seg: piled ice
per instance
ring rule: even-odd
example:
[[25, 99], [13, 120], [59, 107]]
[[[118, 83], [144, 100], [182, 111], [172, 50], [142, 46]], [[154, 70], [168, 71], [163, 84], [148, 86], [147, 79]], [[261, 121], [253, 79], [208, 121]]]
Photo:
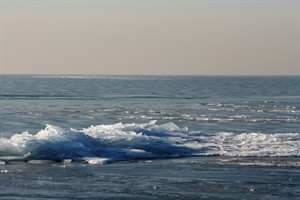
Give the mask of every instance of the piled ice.
[[299, 133], [265, 134], [261, 133], [245, 133], [237, 134], [225, 132], [210, 134], [194, 131], [189, 132], [187, 128], [180, 128], [172, 122], [159, 125], [154, 121], [142, 124], [133, 123], [129, 124], [120, 123], [108, 125], [100, 125], [92, 126], [80, 130], [72, 129], [66, 130], [57, 126], [47, 125], [45, 129], [40, 131], [36, 134], [31, 134], [27, 132], [16, 134], [9, 138], [0, 138], [0, 162], [15, 160], [23, 161], [38, 160], [69, 161], [83, 161], [93, 164], [103, 164], [121, 160], [149, 159], [154, 158], [179, 157], [186, 156], [207, 156], [211, 155], [224, 156], [300, 156], [300, 138]]

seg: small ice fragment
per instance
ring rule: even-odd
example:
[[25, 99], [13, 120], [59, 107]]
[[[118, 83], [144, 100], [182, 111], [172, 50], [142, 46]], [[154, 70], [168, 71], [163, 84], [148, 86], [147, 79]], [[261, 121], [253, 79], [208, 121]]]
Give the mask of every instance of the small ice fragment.
[[92, 157], [85, 157], [83, 158], [87, 163], [95, 165], [94, 164], [102, 165], [107, 164], [107, 161], [111, 159], [106, 158]]
[[0, 173], [8, 173], [8, 170], [1, 170]]
[[155, 184], [153, 187], [154, 190], [158, 188], [157, 187]]
[[51, 163], [55, 161], [47, 160], [30, 160], [26, 163], [35, 164], [42, 164]]
[[0, 165], [5, 165], [7, 163], [4, 161], [0, 161]]
[[65, 164], [70, 164], [72, 161], [72, 159], [64, 159], [63, 162]]

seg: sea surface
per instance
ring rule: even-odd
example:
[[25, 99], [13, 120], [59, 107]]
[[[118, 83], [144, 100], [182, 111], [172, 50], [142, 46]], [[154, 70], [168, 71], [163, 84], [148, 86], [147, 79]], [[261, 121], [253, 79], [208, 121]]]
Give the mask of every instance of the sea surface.
[[68, 75], [0, 75], [0, 199], [42, 199], [46, 198], [71, 199], [260, 199], [300, 199], [300, 76], [256, 77], [204, 76], [90, 76]]

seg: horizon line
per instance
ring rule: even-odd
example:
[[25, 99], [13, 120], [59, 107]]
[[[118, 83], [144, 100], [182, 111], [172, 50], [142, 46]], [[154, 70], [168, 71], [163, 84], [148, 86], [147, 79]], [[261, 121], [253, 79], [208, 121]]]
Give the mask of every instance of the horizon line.
[[299, 76], [300, 79], [300, 75], [284, 74], [279, 74], [281, 75], [275, 74], [224, 74], [226, 75], [218, 74], [75, 74], [69, 73], [71, 74], [65, 73], [53, 73], [55, 74], [47, 73], [41, 73], [33, 74], [27, 73], [29, 74], [21, 73], [0, 73], [0, 76], [183, 76], [198, 77], [202, 76], [221, 77], [285, 77], [294, 77]]

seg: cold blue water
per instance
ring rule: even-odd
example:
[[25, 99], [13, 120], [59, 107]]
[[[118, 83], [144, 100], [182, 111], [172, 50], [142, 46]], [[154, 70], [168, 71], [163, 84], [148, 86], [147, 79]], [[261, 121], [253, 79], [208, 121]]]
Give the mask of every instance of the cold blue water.
[[300, 193], [300, 77], [249, 77], [197, 76], [84, 76], [0, 75], [0, 199], [27, 199], [58, 198], [83, 199], [87, 198], [102, 199], [292, 199], [299, 199]]

